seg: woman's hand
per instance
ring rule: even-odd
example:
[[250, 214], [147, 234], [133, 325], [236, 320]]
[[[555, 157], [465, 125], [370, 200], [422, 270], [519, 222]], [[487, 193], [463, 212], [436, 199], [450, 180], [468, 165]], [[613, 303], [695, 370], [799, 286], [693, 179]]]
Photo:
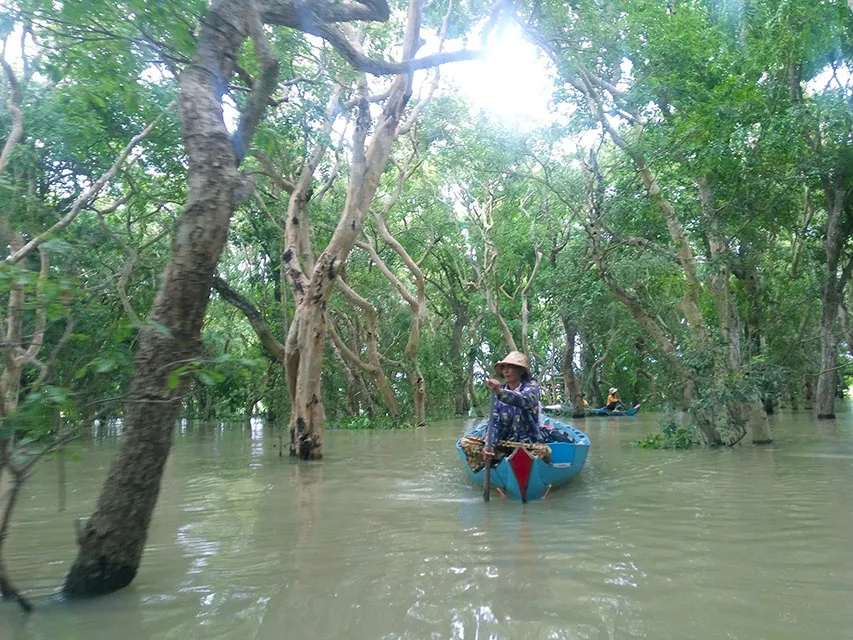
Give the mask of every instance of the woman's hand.
[[494, 456], [494, 452], [492, 448], [484, 446], [482, 450], [482, 457], [486, 460], [488, 460]]
[[500, 391], [501, 386], [501, 382], [498, 380], [493, 378], [489, 378], [485, 381], [485, 385], [494, 392]]

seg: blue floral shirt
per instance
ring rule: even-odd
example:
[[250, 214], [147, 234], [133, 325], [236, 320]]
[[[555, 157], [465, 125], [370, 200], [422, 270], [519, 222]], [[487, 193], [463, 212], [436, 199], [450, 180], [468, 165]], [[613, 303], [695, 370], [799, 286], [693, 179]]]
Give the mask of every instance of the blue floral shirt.
[[531, 380], [522, 383], [516, 390], [510, 390], [505, 383], [496, 394], [496, 400], [494, 404], [493, 414], [490, 418], [491, 429], [487, 435], [487, 442], [493, 444], [501, 440], [530, 443], [540, 441], [539, 430], [539, 412], [540, 390], [538, 384]]

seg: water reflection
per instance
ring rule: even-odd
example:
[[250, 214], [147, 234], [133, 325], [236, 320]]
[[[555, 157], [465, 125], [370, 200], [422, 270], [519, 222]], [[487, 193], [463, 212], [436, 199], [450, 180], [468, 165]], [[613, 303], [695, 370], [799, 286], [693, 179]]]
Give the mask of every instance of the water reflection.
[[[22, 618], [10, 606], [0, 605], [0, 639], [69, 638], [224, 638], [228, 639], [407, 638], [573, 638], [771, 638], [850, 637], [853, 615], [846, 596], [853, 589], [852, 514], [853, 448], [847, 416], [828, 429], [805, 416], [775, 417], [777, 443], [770, 447], [698, 452], [658, 452], [633, 449], [630, 442], [655, 426], [653, 415], [630, 420], [586, 421], [594, 449], [581, 477], [543, 502], [521, 505], [497, 499], [483, 505], [479, 489], [465, 481], [452, 444], [471, 423], [453, 422], [410, 431], [329, 433], [326, 460], [318, 464], [293, 464], [277, 455], [277, 435], [255, 420], [248, 425], [180, 423], [140, 575], [130, 589], [94, 602], [44, 605], [34, 617]], [[69, 501], [67, 514], [56, 513], [53, 461], [33, 477], [9, 543], [9, 564], [22, 589], [46, 597], [59, 585], [74, 552], [70, 521], [91, 509], [109, 465], [120, 425], [105, 425], [81, 452], [81, 464], [68, 464]]]

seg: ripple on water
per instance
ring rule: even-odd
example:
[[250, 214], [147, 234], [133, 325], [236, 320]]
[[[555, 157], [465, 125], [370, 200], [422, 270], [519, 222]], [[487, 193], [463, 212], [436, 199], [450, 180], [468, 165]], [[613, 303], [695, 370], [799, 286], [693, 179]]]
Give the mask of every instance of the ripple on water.
[[[367, 638], [648, 639], [852, 637], [853, 563], [850, 558], [853, 464], [851, 428], [840, 420], [828, 431], [804, 417], [776, 419], [777, 443], [774, 447], [692, 452], [662, 452], [633, 449], [629, 442], [654, 426], [653, 415], [630, 421], [588, 421], [585, 427], [594, 443], [582, 476], [541, 503], [520, 505], [497, 499], [483, 505], [478, 488], [465, 480], [453, 444], [463, 428], [461, 422], [405, 432], [329, 433], [327, 459], [321, 464], [296, 465], [277, 457], [275, 436], [254, 425], [251, 433], [223, 430], [188, 432], [179, 437], [169, 464], [140, 574], [130, 589], [94, 602], [46, 605], [37, 615], [0, 630], [0, 638], [199, 638], [268, 639]], [[43, 595], [57, 588], [74, 552], [70, 520], [90, 511], [108, 466], [110, 443], [84, 451], [82, 465], [69, 465], [69, 511], [57, 514], [51, 465], [33, 478], [9, 543], [8, 562], [21, 587]]]

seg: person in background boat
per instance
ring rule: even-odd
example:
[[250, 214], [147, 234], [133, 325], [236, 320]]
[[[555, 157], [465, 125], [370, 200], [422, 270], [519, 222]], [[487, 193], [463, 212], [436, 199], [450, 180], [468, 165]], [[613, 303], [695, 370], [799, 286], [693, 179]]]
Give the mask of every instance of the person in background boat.
[[486, 444], [483, 449], [483, 458], [491, 458], [494, 454], [494, 443], [503, 440], [515, 442], [531, 443], [540, 442], [539, 417], [540, 390], [538, 384], [531, 377], [528, 357], [518, 351], [511, 351], [505, 358], [494, 365], [496, 373], [504, 379], [503, 385], [499, 380], [492, 378], [487, 379], [485, 384], [496, 396], [493, 413], [490, 417], [491, 432], [486, 434]]
[[621, 410], [625, 410], [618, 392], [617, 388], [611, 387], [609, 390], [609, 394], [607, 400], [606, 407], [605, 407], [608, 411]]
[[591, 407], [587, 399], [586, 398], [584, 393], [580, 393], [583, 404], [584, 409], [591, 408]]

